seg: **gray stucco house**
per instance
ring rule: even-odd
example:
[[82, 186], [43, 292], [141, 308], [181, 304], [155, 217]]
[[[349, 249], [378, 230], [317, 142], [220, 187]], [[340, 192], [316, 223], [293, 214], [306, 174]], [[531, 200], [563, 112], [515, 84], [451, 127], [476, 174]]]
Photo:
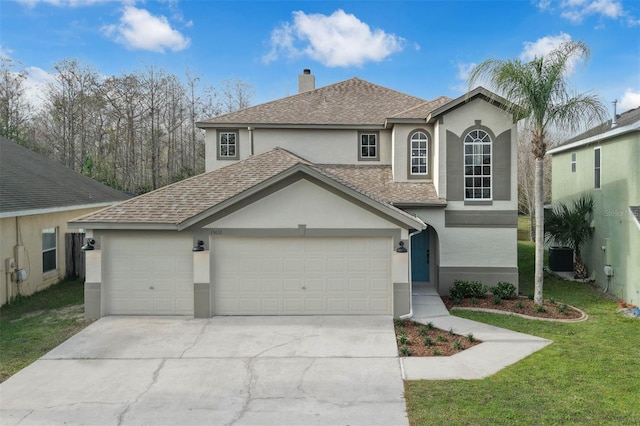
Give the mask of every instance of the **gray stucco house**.
[[299, 77], [299, 94], [205, 120], [196, 124], [206, 131], [206, 172], [71, 222], [72, 226], [85, 228], [96, 243], [96, 250], [87, 253], [86, 307], [88, 316], [119, 315], [263, 315], [348, 314], [411, 315], [411, 285], [416, 282], [430, 282], [444, 295], [456, 279], [479, 279], [489, 285], [501, 281], [518, 282], [517, 257], [516, 129], [514, 118], [505, 112], [506, 101], [480, 87], [455, 100], [443, 97], [428, 101], [356, 78], [316, 89], [314, 76], [307, 69]]

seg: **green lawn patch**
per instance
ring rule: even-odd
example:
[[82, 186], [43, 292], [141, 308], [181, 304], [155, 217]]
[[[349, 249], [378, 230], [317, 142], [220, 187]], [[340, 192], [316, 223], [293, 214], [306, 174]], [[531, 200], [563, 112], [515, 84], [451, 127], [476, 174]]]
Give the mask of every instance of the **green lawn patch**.
[[[638, 401], [640, 394], [640, 321], [617, 314], [617, 303], [589, 284], [569, 282], [545, 275], [544, 296], [575, 306], [587, 312], [590, 320], [579, 323], [552, 323], [478, 312], [456, 311], [454, 315], [505, 328], [550, 339], [555, 342], [546, 348], [486, 379], [474, 381], [408, 381], [405, 385], [409, 417], [411, 425], [558, 424], [640, 424]], [[520, 293], [525, 294], [533, 292], [533, 243], [519, 241]]]
[[84, 293], [82, 281], [64, 281], [60, 283], [27, 297], [21, 297], [0, 309], [0, 382], [2, 382], [87, 326], [91, 321], [84, 319]]

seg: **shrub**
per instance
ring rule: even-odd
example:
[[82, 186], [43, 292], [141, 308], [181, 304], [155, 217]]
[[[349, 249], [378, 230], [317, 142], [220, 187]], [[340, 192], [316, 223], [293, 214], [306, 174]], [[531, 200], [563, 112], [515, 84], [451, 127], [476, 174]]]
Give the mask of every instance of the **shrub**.
[[516, 295], [516, 289], [515, 285], [509, 282], [498, 282], [497, 285], [492, 288], [491, 291], [494, 296], [497, 296], [504, 300], [508, 300], [513, 299]]
[[494, 305], [498, 305], [501, 304], [502, 298], [498, 295], [494, 295], [493, 297], [493, 301]]
[[474, 298], [484, 298], [487, 293], [487, 287], [479, 281], [472, 281], [456, 280], [450, 290], [450, 297], [455, 300], [455, 299]]
[[405, 334], [401, 334], [398, 336], [398, 340], [401, 345], [404, 345], [409, 343], [409, 337]]
[[465, 349], [464, 348], [462, 344], [459, 340], [456, 340], [454, 343], [454, 349], [459, 350]]
[[399, 351], [401, 356], [409, 356], [411, 355], [410, 350], [407, 346], [402, 346]]
[[427, 330], [425, 326], [422, 326], [418, 328], [418, 334], [421, 336], [426, 336], [427, 334]]
[[427, 336], [426, 336], [423, 341], [424, 346], [431, 346], [433, 345], [433, 341], [431, 337]]

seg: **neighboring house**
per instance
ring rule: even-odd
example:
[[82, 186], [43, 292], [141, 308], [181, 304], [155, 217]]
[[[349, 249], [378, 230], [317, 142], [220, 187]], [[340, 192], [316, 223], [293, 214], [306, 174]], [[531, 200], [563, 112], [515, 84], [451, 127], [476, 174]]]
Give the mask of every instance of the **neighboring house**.
[[234, 315], [375, 314], [402, 316], [411, 315], [411, 285], [416, 282], [430, 282], [444, 295], [456, 279], [480, 280], [489, 285], [502, 281], [518, 282], [517, 256], [516, 129], [513, 117], [504, 112], [506, 102], [481, 87], [455, 100], [443, 97], [428, 101], [355, 78], [315, 90], [315, 77], [307, 69], [299, 78], [299, 94], [199, 122], [198, 126], [206, 130], [206, 172], [73, 222], [72, 226], [86, 228], [99, 249], [87, 254], [86, 313], [94, 316], [131, 314], [215, 316]]
[[[592, 195], [594, 202], [593, 236], [582, 250], [582, 257], [590, 275], [605, 290], [631, 303], [640, 305], [640, 107], [624, 113], [601, 125], [563, 143], [547, 152], [552, 156], [552, 198], [554, 202], [569, 202], [583, 194]], [[611, 265], [612, 276], [605, 273], [605, 265]]]
[[69, 169], [5, 138], [0, 136], [0, 266], [2, 281], [0, 285], [0, 306], [18, 295], [29, 295], [59, 281], [65, 277], [65, 233], [71, 232], [66, 225], [69, 220], [129, 198], [124, 194]]

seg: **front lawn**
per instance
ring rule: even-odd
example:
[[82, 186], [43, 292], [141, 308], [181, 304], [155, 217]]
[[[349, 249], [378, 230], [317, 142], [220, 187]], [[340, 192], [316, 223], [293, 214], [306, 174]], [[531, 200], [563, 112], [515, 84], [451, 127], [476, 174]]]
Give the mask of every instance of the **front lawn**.
[[2, 382], [87, 326], [91, 322], [84, 319], [84, 304], [83, 285], [82, 281], [65, 281], [27, 297], [21, 297], [8, 305], [4, 305], [0, 310], [0, 382]]
[[[457, 424], [461, 425], [532, 424], [640, 424], [640, 320], [627, 318], [617, 313], [617, 303], [590, 285], [565, 281], [545, 275], [544, 295], [587, 311], [590, 320], [579, 323], [554, 323], [528, 320], [516, 317], [457, 310], [454, 315], [549, 339], [555, 342], [546, 348], [486, 379], [471, 381], [410, 381], [405, 384], [408, 413], [411, 425], [426, 425]], [[533, 293], [533, 243], [519, 241], [520, 294]]]

